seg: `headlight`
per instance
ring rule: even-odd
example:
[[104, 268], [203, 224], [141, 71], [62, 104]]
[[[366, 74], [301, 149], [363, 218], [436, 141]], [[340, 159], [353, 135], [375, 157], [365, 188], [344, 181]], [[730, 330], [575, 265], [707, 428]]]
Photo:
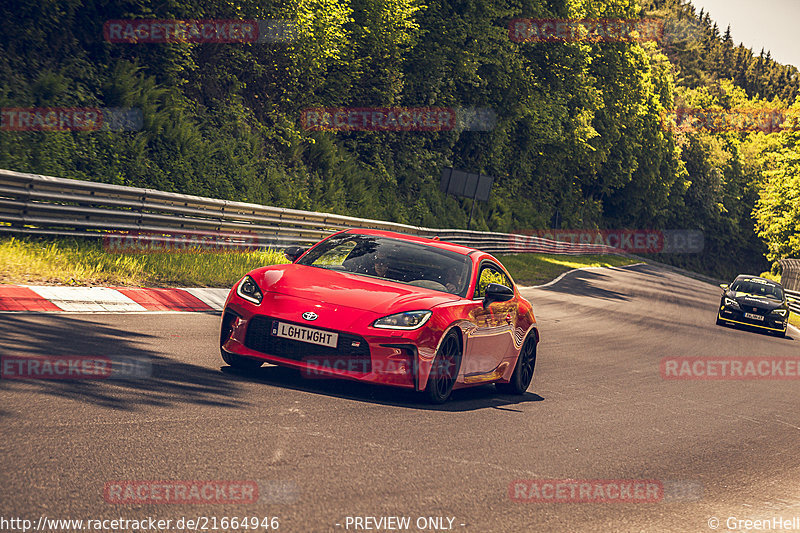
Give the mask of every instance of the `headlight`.
[[254, 280], [248, 275], [241, 282], [238, 286], [236, 291], [237, 295], [246, 300], [256, 304], [260, 304], [263, 298], [263, 294]]
[[739, 303], [734, 300], [726, 297], [724, 299], [724, 305], [730, 307], [737, 309], [740, 309]]
[[432, 314], [430, 310], [421, 310], [399, 313], [384, 317], [376, 320], [373, 326], [377, 328], [388, 329], [414, 330], [420, 327], [426, 323]]
[[778, 316], [784, 317], [786, 316], [788, 311], [785, 309], [777, 309], [772, 312], [772, 314], [780, 315]]

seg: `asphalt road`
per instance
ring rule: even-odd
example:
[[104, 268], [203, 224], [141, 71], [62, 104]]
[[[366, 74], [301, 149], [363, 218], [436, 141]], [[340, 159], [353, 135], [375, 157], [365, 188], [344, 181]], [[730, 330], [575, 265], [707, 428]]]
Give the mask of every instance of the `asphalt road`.
[[[647, 266], [574, 272], [553, 286], [523, 291], [533, 303], [542, 336], [533, 383], [525, 397], [497, 396], [492, 386], [456, 391], [450, 403], [432, 408], [408, 392], [338, 381], [305, 380], [284, 369], [269, 366], [246, 376], [224, 367], [217, 350], [219, 316], [198, 314], [0, 315], [1, 354], [128, 356], [152, 362], [151, 378], [93, 381], [0, 380], [0, 518], [75, 518], [279, 517], [279, 532], [347, 531], [347, 516], [399, 516], [452, 518], [453, 531], [710, 531], [708, 519], [718, 517], [721, 531], [729, 531], [727, 518], [800, 517], [800, 380], [665, 380], [659, 368], [663, 357], [800, 356], [800, 340], [796, 332], [785, 339], [713, 325], [719, 288]], [[113, 504], [104, 499], [105, 485], [120, 480], [248, 480], [260, 483], [260, 499], [257, 503], [185, 504]], [[600, 503], [513, 502], [508, 489], [516, 480], [658, 480], [673, 496], [656, 502]]]

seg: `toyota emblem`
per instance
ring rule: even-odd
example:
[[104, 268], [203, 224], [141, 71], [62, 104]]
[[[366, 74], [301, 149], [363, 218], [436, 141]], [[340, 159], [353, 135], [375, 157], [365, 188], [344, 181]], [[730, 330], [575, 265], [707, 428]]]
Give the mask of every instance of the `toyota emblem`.
[[302, 318], [308, 321], [312, 321], [316, 320], [318, 317], [317, 313], [311, 312], [306, 312], [302, 314]]

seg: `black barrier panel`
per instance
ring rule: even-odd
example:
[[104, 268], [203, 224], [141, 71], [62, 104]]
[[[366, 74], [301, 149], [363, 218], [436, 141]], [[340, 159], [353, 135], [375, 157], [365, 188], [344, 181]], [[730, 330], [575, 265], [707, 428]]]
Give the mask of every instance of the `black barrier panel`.
[[468, 174], [466, 172], [454, 169], [451, 174], [451, 176], [448, 188], [448, 193], [457, 196], [463, 196], [464, 189], [467, 179]]
[[463, 196], [470, 198], [474, 198], [475, 196], [479, 181], [480, 175], [478, 174], [471, 173], [468, 174], [463, 193]]
[[490, 193], [493, 183], [493, 176], [481, 175], [479, 180], [475, 196], [476, 199], [480, 201], [488, 201]]
[[484, 201], [488, 201], [494, 178], [490, 176], [463, 171], [454, 169], [450, 167], [444, 167], [442, 171], [440, 185], [440, 192], [451, 195]]
[[440, 192], [447, 194], [448, 189], [450, 180], [453, 169], [449, 167], [445, 167], [442, 171], [441, 179], [440, 184]]

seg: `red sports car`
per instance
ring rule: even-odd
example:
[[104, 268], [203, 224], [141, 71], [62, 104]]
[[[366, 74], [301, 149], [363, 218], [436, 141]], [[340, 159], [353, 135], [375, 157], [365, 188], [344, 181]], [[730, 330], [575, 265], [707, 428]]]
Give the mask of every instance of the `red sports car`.
[[234, 368], [254, 369], [266, 362], [300, 369], [307, 375], [344, 378], [424, 391], [431, 402], [444, 403], [453, 389], [493, 382], [501, 393], [525, 394], [533, 375], [539, 335], [531, 304], [520, 295], [507, 271], [494, 257], [478, 250], [435, 240], [384, 231], [346, 230], [322, 240], [307, 251], [295, 247], [286, 251], [293, 263], [259, 268], [246, 275], [232, 288], [224, 308], [220, 340], [222, 359]]

